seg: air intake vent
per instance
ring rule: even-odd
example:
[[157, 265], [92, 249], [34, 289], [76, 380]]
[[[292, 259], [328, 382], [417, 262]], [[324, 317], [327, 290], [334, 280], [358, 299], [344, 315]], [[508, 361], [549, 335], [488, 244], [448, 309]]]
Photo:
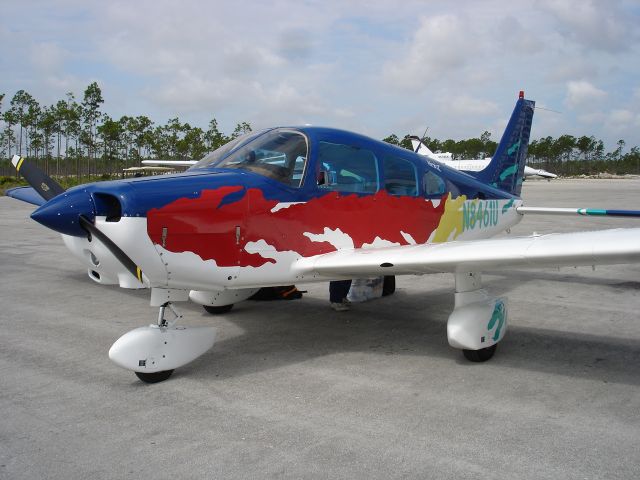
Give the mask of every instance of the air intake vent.
[[96, 216], [105, 216], [107, 222], [116, 222], [120, 221], [122, 214], [122, 210], [120, 202], [116, 196], [109, 194], [97, 192], [93, 194], [96, 210]]

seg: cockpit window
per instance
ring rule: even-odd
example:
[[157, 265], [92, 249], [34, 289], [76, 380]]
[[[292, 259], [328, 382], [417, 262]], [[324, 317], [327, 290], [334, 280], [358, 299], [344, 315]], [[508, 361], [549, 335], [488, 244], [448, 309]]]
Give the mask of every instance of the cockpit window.
[[385, 177], [384, 187], [387, 192], [393, 195], [418, 196], [416, 167], [412, 163], [404, 159], [392, 156], [385, 156], [383, 159], [384, 177]]
[[254, 172], [293, 187], [301, 186], [308, 155], [308, 151], [306, 138], [300, 132], [275, 130], [255, 138], [226, 157], [211, 166], [218, 168], [240, 169]]
[[425, 197], [430, 198], [440, 198], [445, 193], [446, 189], [446, 185], [444, 180], [438, 175], [431, 171], [427, 170], [423, 178], [423, 186]]
[[210, 167], [219, 161], [235, 148], [260, 135], [264, 133], [264, 130], [256, 132], [250, 132], [239, 136], [218, 148], [204, 157], [190, 168], [189, 170]]
[[378, 189], [378, 171], [376, 157], [370, 150], [350, 145], [338, 144], [321, 141], [319, 145], [318, 174], [318, 187], [324, 190], [331, 190], [344, 192], [367, 193], [375, 193]]

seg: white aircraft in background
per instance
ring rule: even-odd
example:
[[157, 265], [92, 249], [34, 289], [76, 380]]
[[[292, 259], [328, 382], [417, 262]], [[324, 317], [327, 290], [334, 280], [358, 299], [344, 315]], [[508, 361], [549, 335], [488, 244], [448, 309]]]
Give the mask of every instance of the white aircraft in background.
[[[453, 160], [451, 152], [437, 153], [432, 152], [417, 136], [410, 137], [414, 152], [431, 158], [452, 168], [463, 171], [474, 172], [478, 172], [485, 169], [491, 161], [491, 156], [484, 159], [469, 159]], [[558, 176], [542, 169], [535, 169], [525, 165], [524, 170], [524, 177], [537, 176], [549, 179], [554, 178]]]
[[141, 162], [143, 165], [154, 166], [181, 167], [190, 167], [196, 164], [199, 160], [144, 160]]

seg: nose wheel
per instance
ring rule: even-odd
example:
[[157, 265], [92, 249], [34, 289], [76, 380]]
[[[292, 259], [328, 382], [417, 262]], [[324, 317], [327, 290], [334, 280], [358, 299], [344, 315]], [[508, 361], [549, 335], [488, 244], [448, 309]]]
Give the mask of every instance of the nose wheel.
[[[114, 343], [109, 352], [109, 358], [118, 365], [133, 372], [142, 382], [151, 384], [167, 380], [172, 374], [174, 370], [196, 359], [206, 352], [213, 346], [215, 338], [215, 328], [208, 326], [176, 326], [177, 322], [183, 317], [169, 301], [160, 306], [157, 323], [144, 327], [140, 327], [125, 334]], [[172, 313], [174, 317], [171, 321], [165, 318], [165, 313]]]
[[168, 370], [150, 373], [144, 372], [134, 372], [135, 374], [142, 382], [152, 384], [161, 382], [167, 380], [171, 376], [174, 371], [173, 369]]

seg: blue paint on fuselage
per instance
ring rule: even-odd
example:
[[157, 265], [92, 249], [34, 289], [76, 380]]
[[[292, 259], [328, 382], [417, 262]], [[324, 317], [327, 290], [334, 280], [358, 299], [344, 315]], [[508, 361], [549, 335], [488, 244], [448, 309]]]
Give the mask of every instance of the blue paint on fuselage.
[[[243, 186], [243, 190], [230, 194], [222, 203], [231, 203], [242, 198], [246, 189], [259, 188], [266, 199], [281, 202], [304, 202], [330, 193], [317, 185], [318, 146], [320, 142], [348, 145], [369, 150], [377, 158], [379, 177], [385, 176], [381, 159], [390, 156], [403, 159], [414, 164], [417, 174], [418, 194], [425, 196], [422, 178], [429, 172], [440, 177], [446, 185], [446, 192], [451, 192], [454, 197], [464, 194], [467, 198], [498, 199], [517, 198], [509, 193], [483, 183], [466, 173], [453, 169], [403, 148], [347, 131], [318, 127], [289, 127], [289, 128], [265, 130], [262, 134], [248, 137], [245, 143], [241, 142], [210, 166], [190, 169], [183, 173], [96, 183], [78, 186], [53, 199], [34, 212], [33, 218], [46, 226], [62, 233], [79, 236], [86, 234], [77, 222], [77, 215], [82, 214], [91, 219], [96, 216], [108, 216], [116, 199], [120, 207], [118, 213], [124, 217], [146, 217], [149, 210], [165, 206], [177, 200], [198, 198], [204, 190], [211, 190], [226, 186]], [[228, 156], [262, 136], [280, 130], [301, 132], [307, 139], [309, 147], [308, 160], [301, 187], [293, 187], [251, 171], [215, 167]], [[384, 185], [383, 178], [378, 178], [379, 185]]]

